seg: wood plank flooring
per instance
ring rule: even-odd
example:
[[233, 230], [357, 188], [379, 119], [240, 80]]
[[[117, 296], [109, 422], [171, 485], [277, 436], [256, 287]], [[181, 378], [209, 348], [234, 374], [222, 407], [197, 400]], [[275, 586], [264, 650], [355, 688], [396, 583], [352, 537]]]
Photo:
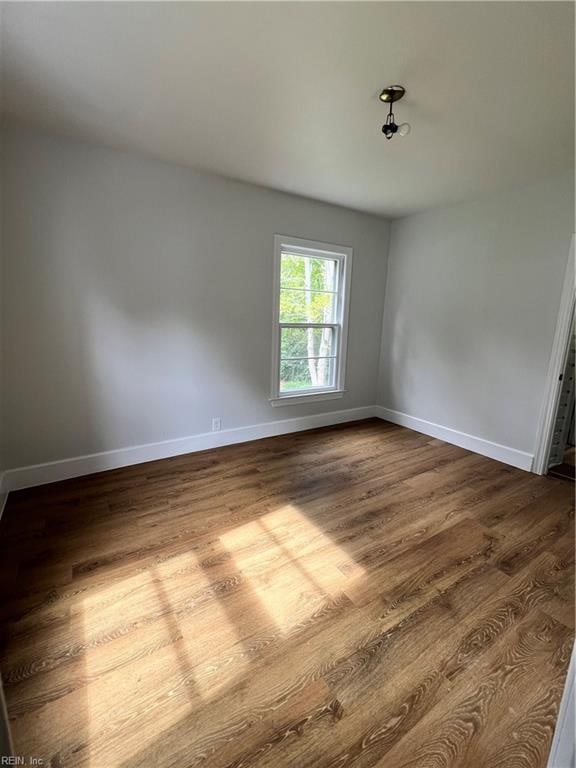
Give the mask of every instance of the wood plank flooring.
[[417, 768], [536, 768], [546, 763], [574, 635], [574, 488], [559, 479], [537, 477], [388, 423], [370, 421], [279, 437], [151, 463], [11, 494], [0, 528], [2, 603], [2, 671], [16, 753], [43, 759], [50, 768], [305, 768], [342, 767]]

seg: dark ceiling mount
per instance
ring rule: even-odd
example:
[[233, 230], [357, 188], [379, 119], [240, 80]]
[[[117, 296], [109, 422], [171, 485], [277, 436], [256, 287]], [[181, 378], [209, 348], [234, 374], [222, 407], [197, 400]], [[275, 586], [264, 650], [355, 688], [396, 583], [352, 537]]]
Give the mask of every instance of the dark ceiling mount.
[[401, 99], [405, 94], [405, 87], [398, 85], [392, 85], [383, 89], [379, 97], [381, 101], [390, 105], [388, 114], [385, 123], [382, 127], [382, 131], [387, 139], [391, 139], [396, 133], [401, 136], [409, 134], [411, 129], [409, 123], [396, 124], [392, 104]]

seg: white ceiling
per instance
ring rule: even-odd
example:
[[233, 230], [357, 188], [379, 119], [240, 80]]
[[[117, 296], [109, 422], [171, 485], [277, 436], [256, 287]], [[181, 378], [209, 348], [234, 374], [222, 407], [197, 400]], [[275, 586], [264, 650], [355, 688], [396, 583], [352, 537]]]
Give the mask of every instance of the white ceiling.
[[[114, 3], [30, 2], [3, 4], [2, 62], [5, 80], [5, 111], [13, 118], [104, 145], [135, 150], [216, 173], [371, 212], [396, 215], [470, 197], [495, 187], [522, 182], [573, 165], [574, 115], [574, 5], [568, 2], [182, 3]], [[387, 109], [377, 98], [382, 87], [393, 82], [407, 86], [407, 96], [397, 106], [397, 119], [412, 123], [412, 135], [387, 142], [380, 131]]]

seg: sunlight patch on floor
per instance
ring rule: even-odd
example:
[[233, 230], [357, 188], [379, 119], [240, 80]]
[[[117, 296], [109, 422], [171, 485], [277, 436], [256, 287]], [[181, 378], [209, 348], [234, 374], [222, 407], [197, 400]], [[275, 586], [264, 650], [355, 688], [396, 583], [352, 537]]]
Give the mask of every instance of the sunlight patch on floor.
[[[345, 551], [290, 503], [222, 535], [203, 564], [192, 552], [184, 552], [153, 563], [136, 575], [120, 580], [84, 597], [83, 604], [85, 676], [93, 681], [85, 690], [91, 766], [128, 763], [154, 744], [159, 733], [168, 732], [182, 720], [249, 673], [251, 663], [263, 639], [278, 631], [285, 636], [366, 573]], [[138, 723], [138, 741], [126, 742], [115, 736], [117, 723], [132, 719]], [[141, 660], [154, 653], [155, 664], [143, 675]], [[114, 638], [100, 645], [99, 637]]]
[[[155, 563], [138, 575], [116, 583], [86, 598], [83, 605], [84, 641], [88, 649], [84, 655], [86, 677], [93, 681], [86, 689], [85, 712], [90, 752], [89, 765], [96, 768], [102, 765], [120, 765], [154, 743], [160, 733], [174, 726], [246, 671], [249, 661], [242, 649], [237, 629], [227, 614], [213, 585], [213, 577], [204, 571], [192, 553], [185, 553], [163, 562]], [[138, 722], [138, 741], [124, 742], [115, 738], [116, 724], [128, 719]], [[156, 662], [142, 675], [142, 661], [151, 652]], [[99, 647], [97, 638], [102, 635], [117, 635], [111, 642]]]
[[220, 537], [221, 542], [233, 555], [237, 567], [249, 580], [252, 588], [258, 596], [267, 612], [284, 634], [312, 614], [325, 603], [327, 597], [335, 597], [357, 580], [365, 575], [365, 571], [342, 548], [337, 545], [292, 504], [288, 504], [253, 521], [233, 529]]

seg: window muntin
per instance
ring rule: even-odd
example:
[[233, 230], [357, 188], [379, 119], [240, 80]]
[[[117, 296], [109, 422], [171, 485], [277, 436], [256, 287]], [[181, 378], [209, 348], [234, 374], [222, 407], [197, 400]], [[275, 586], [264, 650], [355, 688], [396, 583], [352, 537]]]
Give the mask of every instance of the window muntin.
[[341, 391], [343, 386], [345, 342], [345, 323], [347, 314], [346, 291], [351, 255], [350, 249], [315, 243], [300, 245], [306, 241], [276, 237], [276, 276], [274, 361], [272, 399], [336, 392]]

